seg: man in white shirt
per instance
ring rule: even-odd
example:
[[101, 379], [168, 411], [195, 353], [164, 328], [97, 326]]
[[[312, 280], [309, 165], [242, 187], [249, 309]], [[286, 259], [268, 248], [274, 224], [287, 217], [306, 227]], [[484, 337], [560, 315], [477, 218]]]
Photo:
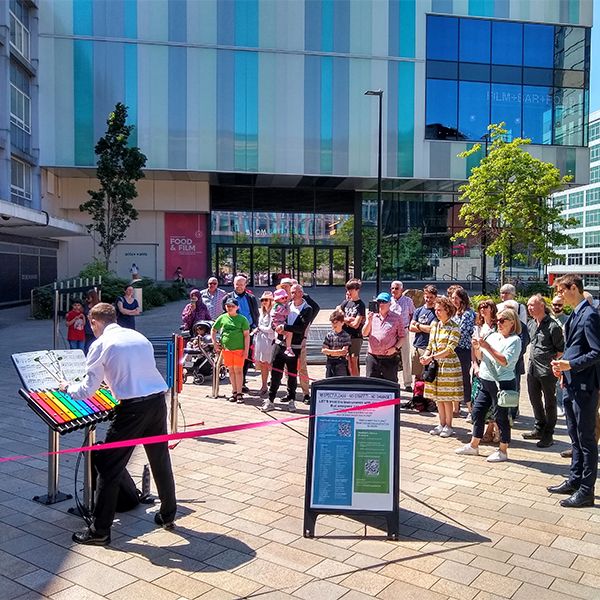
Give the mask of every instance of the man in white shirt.
[[[134, 330], [123, 328], [116, 324], [116, 312], [112, 305], [100, 302], [90, 310], [89, 320], [96, 339], [92, 344], [87, 356], [86, 374], [81, 383], [61, 382], [59, 388], [77, 399], [84, 399], [92, 395], [104, 381], [120, 403], [106, 434], [106, 443], [151, 436], [167, 434], [167, 412], [164, 394], [168, 387], [156, 367], [152, 345], [143, 335]], [[89, 545], [106, 545], [110, 543], [110, 532], [116, 509], [120, 481], [135, 447], [131, 446], [104, 451], [103, 459], [97, 466], [99, 473], [93, 523], [88, 529], [72, 534], [73, 542]], [[161, 500], [161, 510], [155, 514], [154, 522], [168, 529], [172, 528], [176, 512], [175, 486], [167, 442], [144, 446]]]

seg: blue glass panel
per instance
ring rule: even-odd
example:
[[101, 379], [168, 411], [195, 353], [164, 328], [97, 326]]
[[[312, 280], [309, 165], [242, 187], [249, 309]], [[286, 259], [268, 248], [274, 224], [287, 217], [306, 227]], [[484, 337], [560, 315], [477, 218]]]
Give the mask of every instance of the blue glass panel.
[[457, 81], [427, 79], [426, 102], [426, 138], [431, 139], [456, 139], [457, 127]]
[[526, 68], [523, 69], [523, 83], [527, 85], [542, 86], [553, 85], [553, 69], [533, 68]]
[[483, 63], [490, 63], [490, 37], [491, 25], [490, 21], [475, 19], [460, 19], [460, 61]]
[[513, 66], [492, 65], [492, 74], [491, 76], [492, 82], [522, 84], [522, 73], [523, 69], [521, 67]]
[[549, 25], [524, 24], [524, 65], [527, 66], [552, 68], [554, 60], [554, 27]]
[[492, 23], [492, 63], [504, 65], [521, 65], [523, 58], [522, 54], [523, 48], [523, 26], [519, 23], [513, 23], [498, 21]]
[[486, 83], [464, 82], [460, 82], [459, 87], [459, 139], [480, 140], [486, 135], [490, 117], [489, 113], [490, 97], [490, 84]]
[[521, 135], [521, 85], [496, 84], [492, 84], [491, 99], [491, 119], [492, 123], [496, 123], [505, 122], [506, 126], [508, 141]]
[[427, 58], [435, 60], [458, 60], [458, 19], [451, 17], [427, 16]]
[[459, 70], [459, 80], [490, 82], [490, 64], [465, 63], [461, 62]]
[[427, 77], [435, 79], [458, 79], [458, 62], [440, 61], [427, 61]]
[[523, 101], [523, 137], [531, 138], [533, 144], [552, 144], [552, 88], [544, 86], [523, 86], [522, 103]]

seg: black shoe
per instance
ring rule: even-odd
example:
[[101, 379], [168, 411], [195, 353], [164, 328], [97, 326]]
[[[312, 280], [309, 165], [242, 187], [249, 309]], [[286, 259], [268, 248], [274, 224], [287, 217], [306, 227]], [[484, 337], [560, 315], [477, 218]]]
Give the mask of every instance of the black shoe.
[[563, 458], [572, 458], [572, 448], [567, 449], [569, 450], [565, 450], [560, 453], [560, 456]]
[[104, 546], [110, 544], [111, 540], [110, 534], [101, 535], [94, 531], [90, 527], [82, 531], [73, 533], [72, 540], [77, 543], [85, 545]]
[[536, 430], [531, 430], [533, 431], [525, 432], [521, 436], [525, 439], [532, 439], [541, 440], [542, 438], [542, 434], [540, 431]]
[[547, 448], [553, 445], [554, 442], [552, 436], [546, 437], [548, 436], [545, 436], [536, 443], [537, 448]]
[[412, 386], [411, 385], [407, 385], [406, 387], [405, 385], [405, 391], [408, 392], [412, 392], [413, 390]]
[[162, 527], [167, 530], [170, 530], [174, 528], [174, 521], [172, 520], [168, 521], [164, 521], [163, 517], [160, 512], [156, 512], [154, 516], [154, 523]]
[[568, 498], [564, 499], [559, 502], [562, 507], [574, 508], [594, 506], [594, 493], [586, 494], [579, 490], [572, 495]]
[[240, 390], [244, 393], [249, 393], [250, 391], [250, 389], [246, 386], [248, 385], [243, 385], [242, 390]]
[[303, 399], [303, 403], [307, 405], [311, 403], [310, 402], [311, 398], [309, 394], [305, 395]]
[[284, 403], [290, 402], [291, 401], [295, 401], [295, 398], [290, 396], [286, 396], [280, 399], [280, 401]]
[[553, 486], [548, 486], [547, 489], [548, 492], [558, 494], [566, 494], [571, 495], [578, 491], [578, 486], [572, 485], [568, 480], [564, 480], [561, 484]]

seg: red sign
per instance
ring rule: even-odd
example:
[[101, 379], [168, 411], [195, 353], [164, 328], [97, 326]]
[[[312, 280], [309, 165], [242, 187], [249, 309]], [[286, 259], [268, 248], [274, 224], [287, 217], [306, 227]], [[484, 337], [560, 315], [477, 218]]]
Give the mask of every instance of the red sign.
[[181, 273], [184, 279], [203, 279], [207, 277], [208, 271], [207, 242], [207, 215], [198, 213], [165, 213], [165, 279], [175, 279], [177, 269], [181, 267]]

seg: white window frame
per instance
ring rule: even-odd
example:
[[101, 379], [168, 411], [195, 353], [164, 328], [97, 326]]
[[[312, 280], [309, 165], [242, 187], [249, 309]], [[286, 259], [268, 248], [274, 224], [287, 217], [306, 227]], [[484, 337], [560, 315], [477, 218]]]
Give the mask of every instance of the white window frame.
[[[29, 202], [32, 200], [32, 166], [14, 157], [11, 157], [11, 193]], [[20, 171], [17, 176], [20, 181], [14, 181], [13, 176], [15, 172], [14, 166]]]
[[30, 61], [30, 32], [15, 14], [11, 11], [9, 11], [10, 19], [10, 29], [11, 33], [10, 40], [10, 45], [27, 60]]
[[[31, 98], [21, 90], [13, 83], [11, 81], [11, 96], [10, 117], [11, 123], [17, 126], [28, 134], [31, 134]], [[13, 106], [13, 90], [15, 95], [18, 106]]]

